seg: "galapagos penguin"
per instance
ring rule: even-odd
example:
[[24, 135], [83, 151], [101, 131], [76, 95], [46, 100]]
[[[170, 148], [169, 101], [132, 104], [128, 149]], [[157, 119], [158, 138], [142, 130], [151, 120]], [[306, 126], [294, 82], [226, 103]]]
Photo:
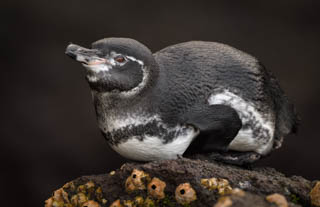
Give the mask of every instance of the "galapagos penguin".
[[298, 120], [294, 107], [288, 100], [274, 76], [255, 58], [239, 50], [224, 44], [214, 42], [192, 41], [169, 46], [153, 54], [147, 47], [135, 40], [127, 38], [106, 38], [93, 42], [91, 50], [71, 43], [66, 49], [66, 54], [83, 65], [86, 79], [90, 86], [99, 127], [101, 131], [111, 148], [123, 156], [132, 160], [145, 161], [168, 159], [175, 159], [184, 155], [216, 153], [214, 157], [223, 161], [236, 164], [251, 163], [267, 155], [273, 150], [281, 146], [284, 136], [297, 130]]

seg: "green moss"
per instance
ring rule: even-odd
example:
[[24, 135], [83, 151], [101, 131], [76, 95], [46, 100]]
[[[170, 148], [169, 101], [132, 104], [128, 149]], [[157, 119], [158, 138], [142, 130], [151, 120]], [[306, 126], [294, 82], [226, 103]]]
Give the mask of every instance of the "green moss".
[[163, 206], [174, 207], [175, 206], [175, 202], [171, 201], [173, 200], [173, 198], [169, 196], [165, 196], [164, 200], [163, 198], [162, 201]]
[[299, 198], [298, 196], [294, 194], [290, 194], [290, 198], [291, 202], [296, 203], [294, 204], [299, 204], [301, 199], [300, 200], [300, 196]]

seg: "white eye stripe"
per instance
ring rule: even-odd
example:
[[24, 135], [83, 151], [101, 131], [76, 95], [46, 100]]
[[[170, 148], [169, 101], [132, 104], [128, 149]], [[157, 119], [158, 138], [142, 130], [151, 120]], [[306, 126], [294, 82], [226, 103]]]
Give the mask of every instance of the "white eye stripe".
[[134, 61], [143, 66], [144, 65], [143, 61], [137, 59], [131, 56], [125, 56], [126, 58], [132, 61]]
[[[111, 54], [110, 55], [111, 57], [109, 61], [110, 61], [110, 63], [118, 64], [120, 65], [122, 64], [117, 62], [113, 59], [118, 56], [122, 56], [126, 59], [136, 62], [142, 66], [144, 66], [144, 62], [140, 60], [135, 58], [136, 57], [124, 55], [119, 53], [117, 53], [113, 51], [109, 53]], [[125, 61], [122, 65], [126, 63]]]

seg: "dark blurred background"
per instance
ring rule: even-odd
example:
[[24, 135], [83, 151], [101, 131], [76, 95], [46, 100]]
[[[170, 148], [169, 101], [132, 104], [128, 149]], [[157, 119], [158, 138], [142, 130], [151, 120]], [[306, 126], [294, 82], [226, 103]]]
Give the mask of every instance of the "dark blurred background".
[[1, 171], [1, 185], [0, 192], [2, 205], [9, 203], [13, 206], [42, 206], [45, 199], [49, 197], [51, 192], [70, 180], [83, 175], [104, 173], [119, 167], [126, 161], [109, 149], [97, 127], [90, 92], [84, 77], [82, 67], [67, 57], [64, 53], [65, 48], [70, 41], [88, 47], [93, 41], [106, 37], [131, 37], [147, 45], [153, 52], [172, 44], [192, 40], [216, 41], [228, 44], [253, 55], [262, 61], [266, 67], [276, 75], [282, 87], [295, 104], [302, 120], [301, 127], [298, 136], [288, 136], [283, 147], [257, 164], [274, 167], [288, 175], [300, 175], [310, 179], [320, 179], [319, 159], [320, 155], [319, 123], [320, 85], [319, 81], [320, 1], [295, 0], [287, 1], [229, 1], [152, 1], [64, 0], [29, 0], [27, 1], [2, 1], [0, 14], [1, 20], [1, 109], [1, 147], [0, 151]]

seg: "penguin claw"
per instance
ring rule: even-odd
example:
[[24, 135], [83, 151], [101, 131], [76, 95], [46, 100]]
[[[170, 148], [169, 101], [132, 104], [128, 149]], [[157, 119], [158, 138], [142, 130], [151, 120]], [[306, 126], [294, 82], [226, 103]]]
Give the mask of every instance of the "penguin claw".
[[184, 158], [183, 155], [179, 154], [177, 155], [177, 159], [183, 159]]
[[226, 152], [213, 152], [206, 154], [197, 154], [190, 157], [192, 158], [209, 160], [235, 165], [241, 166], [248, 169], [252, 169], [252, 165], [253, 163], [261, 158], [261, 155], [257, 153], [253, 152], [241, 152], [230, 151]]
[[221, 161], [230, 164], [242, 166], [247, 168], [250, 169], [252, 168], [252, 163], [253, 163], [261, 158], [261, 155], [257, 153], [253, 152], [234, 152], [228, 151], [230, 152], [216, 153], [211, 153], [209, 154], [209, 158], [211, 158], [217, 161]]

